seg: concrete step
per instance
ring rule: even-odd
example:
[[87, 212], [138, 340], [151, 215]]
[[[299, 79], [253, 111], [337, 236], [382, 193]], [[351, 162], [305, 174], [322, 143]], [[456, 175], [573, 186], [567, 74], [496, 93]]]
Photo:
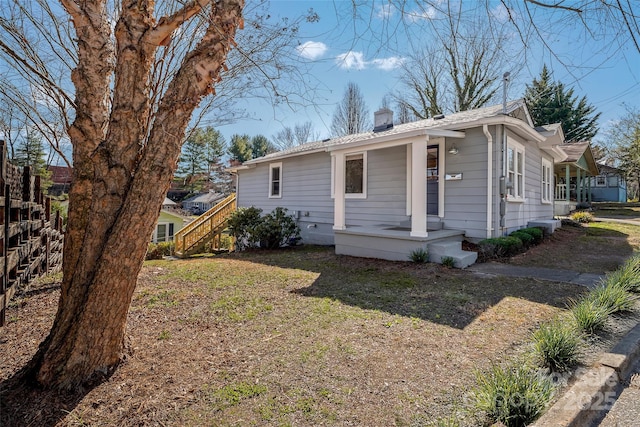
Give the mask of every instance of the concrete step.
[[427, 245], [429, 256], [429, 261], [442, 264], [442, 259], [448, 257], [453, 258], [455, 267], [462, 269], [474, 264], [477, 259], [477, 253], [475, 252], [462, 250], [460, 241], [452, 241], [449, 240], [445, 241], [435, 242]]

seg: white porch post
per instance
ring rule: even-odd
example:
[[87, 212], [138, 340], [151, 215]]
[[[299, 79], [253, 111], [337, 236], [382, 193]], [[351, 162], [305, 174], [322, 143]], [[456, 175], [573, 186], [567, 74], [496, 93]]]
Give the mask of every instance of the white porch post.
[[334, 185], [335, 185], [334, 192], [334, 221], [333, 230], [346, 230], [345, 217], [345, 156], [343, 152], [335, 152], [335, 165], [334, 172], [335, 176]]
[[411, 230], [410, 235], [413, 237], [427, 237], [427, 224], [426, 165], [427, 147], [428, 137], [423, 140], [411, 142], [411, 179], [412, 183], [411, 188]]

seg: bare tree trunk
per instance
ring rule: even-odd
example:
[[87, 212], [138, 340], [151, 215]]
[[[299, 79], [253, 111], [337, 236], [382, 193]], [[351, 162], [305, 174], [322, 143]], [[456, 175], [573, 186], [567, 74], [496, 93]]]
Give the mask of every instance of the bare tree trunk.
[[[182, 10], [156, 23], [153, 18], [153, 1], [123, 0], [121, 14], [115, 29], [116, 49], [112, 47], [110, 30], [104, 3], [83, 2], [81, 6], [68, 0], [62, 3], [73, 18], [79, 42], [79, 64], [73, 75], [78, 105], [76, 119], [69, 131], [74, 147], [74, 179], [70, 195], [69, 216], [65, 245], [62, 290], [57, 314], [51, 331], [28, 367], [28, 373], [42, 386], [69, 389], [110, 374], [123, 358], [126, 318], [150, 237], [177, 162], [185, 131], [193, 112], [203, 97], [211, 92], [232, 46], [236, 29], [242, 25], [243, 0], [220, 0], [212, 3], [209, 27], [194, 51], [186, 56], [179, 71], [163, 96], [154, 120], [150, 120], [149, 74], [158, 45], [167, 44], [172, 33], [184, 21], [200, 11], [208, 2], [187, 3]], [[115, 76], [112, 93], [109, 87], [111, 74]]]

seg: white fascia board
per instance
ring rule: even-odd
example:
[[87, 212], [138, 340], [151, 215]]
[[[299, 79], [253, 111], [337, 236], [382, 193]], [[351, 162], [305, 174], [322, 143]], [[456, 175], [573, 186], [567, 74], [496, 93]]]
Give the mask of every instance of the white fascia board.
[[270, 163], [278, 161], [282, 159], [304, 155], [316, 153], [326, 152], [328, 150], [325, 148], [320, 148], [316, 149], [309, 150], [296, 152], [292, 153], [288, 153], [280, 155], [276, 155], [266, 158], [261, 158], [253, 160], [250, 160], [244, 163], [244, 166], [253, 167], [258, 164], [263, 163]]
[[225, 169], [226, 172], [235, 173], [240, 170], [244, 170], [251, 169], [255, 167], [255, 164], [247, 165], [244, 164], [240, 166], [230, 167]]
[[509, 127], [510, 130], [531, 141], [538, 143], [544, 142], [546, 138], [525, 122], [519, 119], [516, 119], [509, 116], [497, 115], [463, 123], [462, 123], [456, 127], [463, 127], [466, 129], [474, 127], [481, 127], [484, 125], [498, 125], [503, 124]]
[[424, 136], [460, 138], [465, 138], [465, 132], [441, 129], [417, 129], [412, 131], [396, 134], [386, 135], [361, 141], [328, 147], [326, 150], [330, 152], [350, 152], [357, 148], [359, 152], [364, 148], [368, 150], [373, 150], [409, 144], [412, 138]]

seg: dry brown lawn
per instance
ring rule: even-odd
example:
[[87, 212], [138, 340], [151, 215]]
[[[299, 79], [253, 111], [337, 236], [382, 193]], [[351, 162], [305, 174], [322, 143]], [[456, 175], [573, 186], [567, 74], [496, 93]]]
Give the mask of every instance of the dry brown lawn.
[[[579, 286], [528, 279], [488, 278], [436, 265], [370, 260], [333, 255], [332, 248], [304, 247], [291, 250], [234, 254], [199, 259], [147, 262], [141, 274], [129, 315], [128, 332], [130, 354], [109, 380], [73, 397], [21, 388], [11, 377], [29, 360], [48, 331], [55, 313], [59, 290], [55, 283], [41, 283], [15, 299], [8, 315], [10, 323], [0, 330], [0, 425], [119, 426], [392, 426], [428, 425], [444, 417], [464, 417], [462, 425], [479, 425], [483, 419], [465, 411], [475, 382], [474, 373], [496, 363], [519, 358], [528, 351], [530, 335], [539, 324], [565, 310], [568, 299], [584, 291]], [[532, 258], [548, 252], [566, 250], [560, 239], [578, 244], [583, 234], [561, 231], [559, 240], [545, 243]]]

